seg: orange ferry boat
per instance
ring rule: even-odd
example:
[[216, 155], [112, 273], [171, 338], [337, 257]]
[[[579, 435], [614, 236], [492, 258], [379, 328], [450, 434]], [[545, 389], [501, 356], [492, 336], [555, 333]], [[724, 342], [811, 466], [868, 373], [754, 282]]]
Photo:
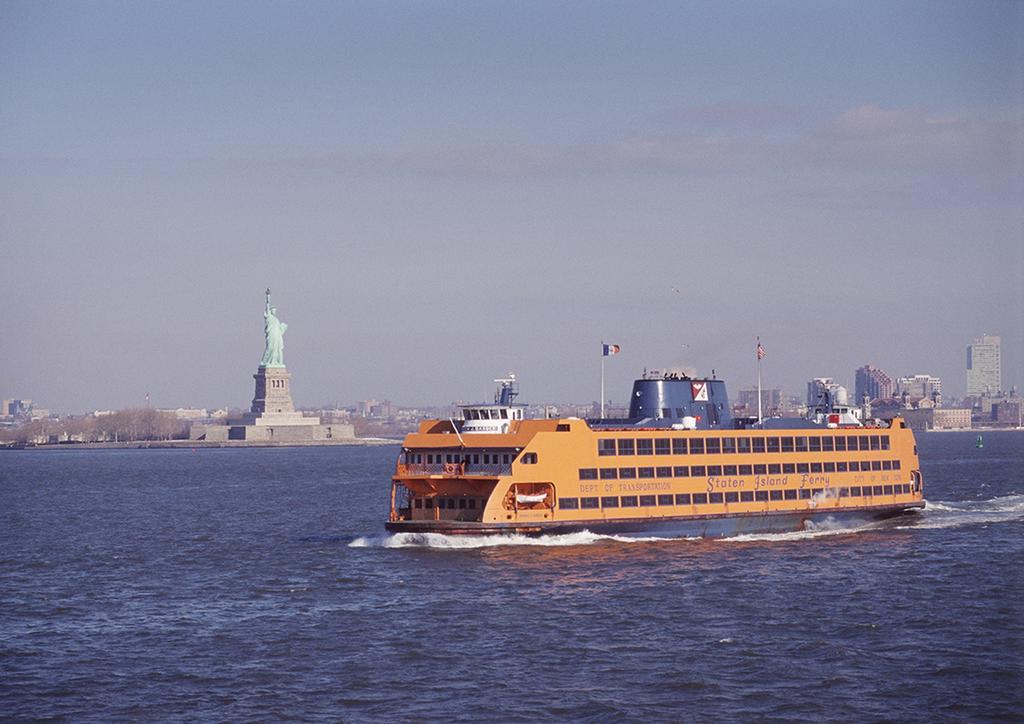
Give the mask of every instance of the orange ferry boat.
[[632, 536], [720, 536], [801, 530], [825, 521], [848, 525], [902, 515], [924, 506], [921, 476], [914, 434], [901, 418], [865, 425], [853, 409], [826, 398], [805, 418], [733, 419], [722, 379], [695, 379], [676, 374], [648, 373], [635, 381], [627, 419], [523, 419], [524, 405], [513, 402], [519, 390], [514, 377], [502, 379], [493, 404], [465, 405], [461, 420], [427, 420], [405, 438], [392, 481], [388, 531], [457, 534], [555, 534], [584, 531]]

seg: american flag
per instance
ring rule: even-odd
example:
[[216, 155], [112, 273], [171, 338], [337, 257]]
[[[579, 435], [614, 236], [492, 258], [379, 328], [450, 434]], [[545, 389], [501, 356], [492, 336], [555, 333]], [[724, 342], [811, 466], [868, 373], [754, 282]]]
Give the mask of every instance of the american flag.
[[765, 358], [766, 354], [765, 350], [758, 340], [756, 348], [756, 356], [759, 361]]
[[613, 344], [602, 344], [602, 356], [609, 356], [617, 354], [620, 352], [620, 346]]

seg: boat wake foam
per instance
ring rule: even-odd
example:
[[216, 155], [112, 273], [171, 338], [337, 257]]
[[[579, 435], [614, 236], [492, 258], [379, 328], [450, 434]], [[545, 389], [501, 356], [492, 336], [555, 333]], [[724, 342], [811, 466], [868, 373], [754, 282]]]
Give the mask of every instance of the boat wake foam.
[[527, 546], [556, 547], [589, 545], [605, 542], [634, 543], [672, 541], [682, 540], [678, 538], [650, 537], [632, 537], [596, 534], [589, 531], [532, 537], [521, 535], [447, 535], [435, 533], [398, 533], [387, 535], [355, 538], [348, 547], [459, 549], [472, 549], [505, 546]]
[[876, 529], [881, 526], [883, 522], [872, 522], [859, 524], [837, 521], [830, 517], [820, 521], [807, 521], [803, 530], [778, 532], [743, 534], [717, 539], [722, 542], [760, 542], [765, 541], [774, 542], [795, 541], [834, 536], [855, 534]]
[[965, 525], [1003, 523], [1024, 520], [1024, 496], [1016, 494], [978, 501], [927, 501], [923, 511], [916, 521], [898, 527], [902, 529], [934, 529], [960, 527]]

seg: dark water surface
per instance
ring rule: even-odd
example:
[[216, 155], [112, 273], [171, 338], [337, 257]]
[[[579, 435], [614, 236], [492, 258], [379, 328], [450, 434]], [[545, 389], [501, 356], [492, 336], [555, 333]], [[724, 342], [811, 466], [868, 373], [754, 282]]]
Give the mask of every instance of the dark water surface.
[[4, 718], [147, 719], [539, 720], [742, 720], [756, 718], [853, 720], [1024, 719], [1024, 432], [986, 433], [984, 449], [975, 449], [975, 434], [930, 434], [919, 438], [929, 507], [918, 519], [857, 530], [757, 536], [721, 541], [623, 541], [584, 534], [536, 540], [492, 541], [382, 535], [389, 481], [398, 447], [219, 450], [19, 451], [0, 453], [0, 713]]

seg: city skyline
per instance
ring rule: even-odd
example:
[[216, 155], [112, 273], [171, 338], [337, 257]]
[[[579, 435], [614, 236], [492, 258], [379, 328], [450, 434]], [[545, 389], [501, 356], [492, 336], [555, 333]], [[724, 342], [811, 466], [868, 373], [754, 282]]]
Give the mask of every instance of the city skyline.
[[528, 3], [517, 5], [263, 3], [73, 4], [11, 1], [0, 7], [0, 237], [6, 273], [2, 288], [0, 397], [31, 399], [57, 412], [140, 405], [246, 407], [261, 342], [260, 296], [269, 285], [288, 329], [287, 356], [297, 405], [384, 397], [414, 406], [489, 397], [492, 379], [514, 370], [528, 400], [591, 400], [599, 397], [601, 341], [622, 346], [606, 366], [606, 396], [621, 400], [644, 368], [683, 367], [725, 379], [733, 396], [755, 381], [754, 338], [764, 344], [763, 385], [797, 391], [814, 377], [831, 377], [853, 391], [855, 369], [871, 363], [896, 377], [926, 374], [942, 378], [945, 397], [964, 396], [964, 347], [981, 334], [1000, 335], [1003, 388], [1024, 384], [1024, 105], [1021, 54], [1024, 8], [1020, 3], [921, 2], [842, 5], [721, 3], [712, 5]]

